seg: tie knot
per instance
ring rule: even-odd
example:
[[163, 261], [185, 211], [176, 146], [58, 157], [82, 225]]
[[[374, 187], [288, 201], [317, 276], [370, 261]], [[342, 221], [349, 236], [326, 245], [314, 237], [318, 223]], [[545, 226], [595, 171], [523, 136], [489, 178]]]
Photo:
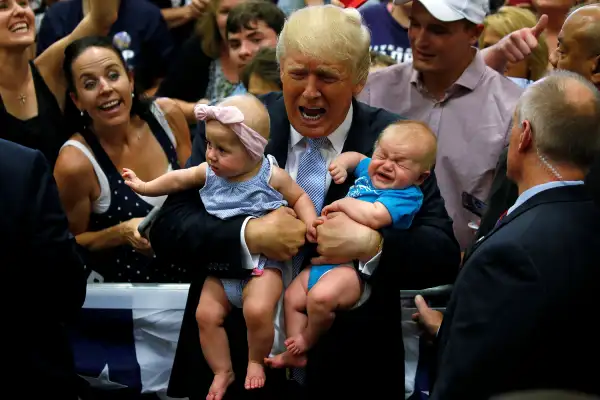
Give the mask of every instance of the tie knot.
[[318, 149], [327, 148], [330, 142], [328, 138], [326, 137], [321, 137], [319, 138], [307, 138], [307, 140], [309, 147]]

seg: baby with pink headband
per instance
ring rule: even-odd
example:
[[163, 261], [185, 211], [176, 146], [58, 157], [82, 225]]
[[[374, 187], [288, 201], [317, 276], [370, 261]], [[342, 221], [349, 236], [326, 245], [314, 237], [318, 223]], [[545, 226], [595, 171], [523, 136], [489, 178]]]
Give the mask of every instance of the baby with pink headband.
[[[197, 119], [206, 122], [206, 162], [194, 167], [169, 172], [149, 182], [143, 182], [130, 169], [124, 169], [123, 174], [126, 184], [139, 194], [149, 196], [161, 196], [196, 187], [200, 188], [200, 196], [208, 213], [222, 219], [243, 215], [259, 217], [282, 206], [290, 206], [307, 227], [307, 240], [316, 242], [316, 231], [312, 224], [317, 218], [314, 205], [302, 188], [282, 169], [278, 167], [273, 157], [264, 155], [270, 129], [270, 122], [267, 110], [259, 100], [251, 96], [236, 96], [224, 100], [218, 106], [196, 105], [195, 112]], [[203, 287], [196, 313], [200, 334], [200, 343], [206, 360], [215, 376], [206, 399], [217, 400], [221, 399], [234, 378], [229, 352], [226, 348], [227, 338], [222, 323], [233, 306], [244, 307], [252, 303], [254, 312], [246, 314], [248, 331], [249, 360], [245, 384], [246, 390], [264, 387], [265, 379], [263, 360], [269, 356], [274, 341], [274, 327], [273, 322], [277, 304], [283, 289], [281, 271], [284, 263], [268, 260], [262, 255], [250, 278], [246, 280], [207, 278]], [[256, 312], [256, 304], [265, 305], [262, 312]], [[260, 318], [260, 321], [248, 321], [248, 318]]]

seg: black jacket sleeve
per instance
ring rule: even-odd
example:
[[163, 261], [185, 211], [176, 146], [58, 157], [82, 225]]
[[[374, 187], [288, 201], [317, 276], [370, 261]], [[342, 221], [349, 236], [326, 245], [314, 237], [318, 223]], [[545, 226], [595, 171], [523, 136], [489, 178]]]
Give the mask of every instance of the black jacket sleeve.
[[[60, 201], [56, 185], [50, 167], [42, 154], [38, 151], [31, 168], [29, 189], [27, 198], [31, 205], [28, 212], [31, 237], [28, 253], [32, 259], [29, 266], [39, 268], [40, 279], [34, 280], [44, 285], [39, 289], [31, 292], [41, 294], [39, 301], [45, 304], [52, 313], [58, 314], [58, 320], [65, 322], [73, 318], [80, 310], [85, 299], [86, 289], [85, 273], [83, 263], [77, 252], [75, 239], [68, 230], [68, 222]], [[50, 296], [43, 296], [44, 292]], [[51, 289], [51, 294], [46, 292]]]
[[[433, 173], [421, 186], [424, 196], [422, 208], [416, 216], [411, 227], [407, 230], [389, 229], [384, 230], [384, 240], [382, 258], [373, 278], [387, 282], [395, 282], [399, 285], [398, 289], [421, 289], [454, 282], [459, 270], [460, 260], [460, 248], [453, 234], [452, 221], [447, 214], [444, 203], [438, 188], [435, 174]], [[383, 272], [386, 277], [376, 277], [375, 275]]]

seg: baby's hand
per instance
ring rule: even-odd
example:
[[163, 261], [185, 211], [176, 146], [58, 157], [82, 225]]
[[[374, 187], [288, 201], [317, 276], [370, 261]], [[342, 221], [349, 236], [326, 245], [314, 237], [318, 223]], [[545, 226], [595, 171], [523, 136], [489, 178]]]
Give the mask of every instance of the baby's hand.
[[313, 222], [312, 226], [316, 229], [317, 227], [325, 222], [326, 218], [327, 217], [322, 216], [317, 218], [313, 221]]
[[332, 212], [336, 212], [340, 211], [339, 202], [341, 200], [338, 200], [326, 206], [322, 209], [322, 213], [321, 213], [323, 217], [327, 217], [328, 214]]
[[307, 226], [307, 232], [306, 236], [308, 241], [311, 243], [317, 243], [317, 227], [325, 222], [325, 217], [319, 217], [314, 220], [310, 226]]
[[122, 175], [124, 179], [126, 185], [130, 187], [137, 193], [144, 195], [145, 189], [145, 182], [139, 179], [136, 174], [131, 170], [123, 167], [123, 171]]
[[317, 241], [317, 233], [316, 226], [313, 221], [313, 223], [312, 226], [307, 226], [307, 231], [306, 236], [307, 240], [311, 243], [316, 243]]
[[346, 179], [348, 175], [347, 170], [334, 161], [334, 162], [331, 163], [329, 167], [329, 171], [335, 184], [339, 184], [343, 183]]

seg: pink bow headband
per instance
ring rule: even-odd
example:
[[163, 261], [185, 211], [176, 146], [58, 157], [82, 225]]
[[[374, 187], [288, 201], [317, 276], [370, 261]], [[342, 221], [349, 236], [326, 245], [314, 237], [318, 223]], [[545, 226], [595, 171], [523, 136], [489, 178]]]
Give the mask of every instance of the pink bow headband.
[[216, 106], [211, 106], [203, 104], [197, 104], [194, 109], [194, 113], [197, 120], [201, 121], [216, 120], [221, 123], [229, 126], [236, 134], [253, 159], [259, 159], [263, 157], [265, 148], [267, 144], [267, 140], [254, 130], [243, 123], [244, 119], [244, 115], [237, 107], [231, 106], [222, 107]]

